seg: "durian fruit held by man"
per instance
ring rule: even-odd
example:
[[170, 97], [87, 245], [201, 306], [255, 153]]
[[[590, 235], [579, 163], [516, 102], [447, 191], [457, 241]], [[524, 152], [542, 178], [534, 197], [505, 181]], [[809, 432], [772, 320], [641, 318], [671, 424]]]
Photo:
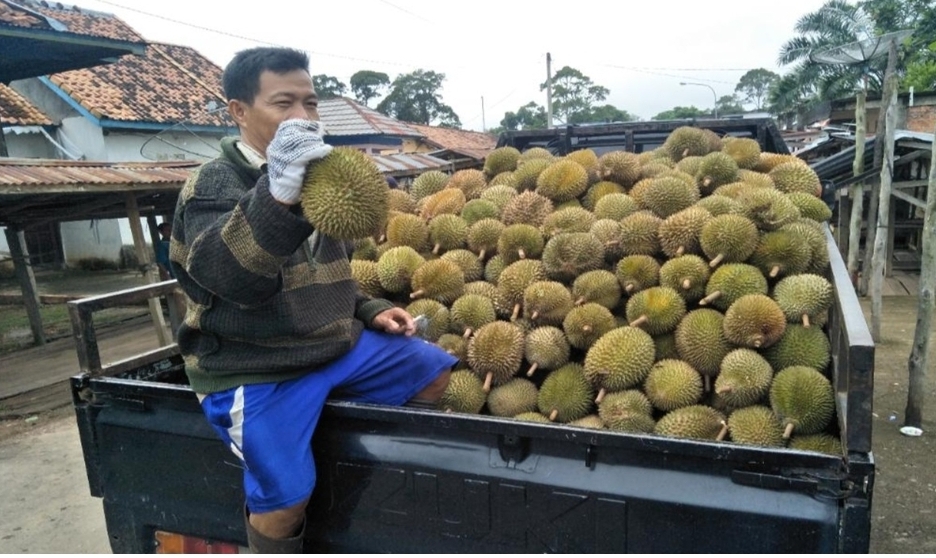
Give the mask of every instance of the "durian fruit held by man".
[[244, 465], [245, 525], [250, 549], [262, 553], [302, 552], [307, 504], [316, 483], [310, 441], [327, 397], [390, 405], [416, 404], [433, 407], [443, 394], [456, 358], [416, 336], [413, 317], [385, 300], [368, 297], [358, 289], [350, 270], [351, 243], [318, 233], [305, 217], [299, 202], [307, 166], [325, 164], [332, 148], [326, 144], [306, 54], [286, 48], [257, 48], [239, 52], [224, 70], [223, 85], [230, 115], [239, 127], [239, 137], [222, 140], [222, 155], [195, 170], [180, 194], [172, 227], [171, 265], [187, 298], [187, 313], [178, 337], [190, 384], [219, 437]]

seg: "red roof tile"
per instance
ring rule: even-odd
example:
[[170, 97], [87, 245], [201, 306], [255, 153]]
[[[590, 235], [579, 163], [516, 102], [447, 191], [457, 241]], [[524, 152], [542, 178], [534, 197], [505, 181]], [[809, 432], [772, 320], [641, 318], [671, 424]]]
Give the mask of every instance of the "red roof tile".
[[5, 125], [20, 126], [48, 125], [52, 124], [51, 120], [43, 113], [13, 89], [6, 85], [0, 83], [0, 123]]
[[27, 10], [33, 11], [53, 19], [65, 25], [67, 32], [129, 42], [143, 42], [144, 38], [121, 20], [112, 14], [81, 9], [77, 7], [44, 1], [28, 0], [0, 0], [0, 22], [25, 27], [48, 27], [48, 23], [41, 18], [29, 13]]
[[348, 98], [342, 97], [323, 99], [319, 102], [319, 113], [328, 134], [338, 136], [365, 135], [387, 135], [409, 137], [418, 137], [423, 134], [407, 124], [387, 116]]
[[50, 75], [50, 80], [96, 117], [125, 122], [172, 123], [226, 127], [233, 127], [234, 123], [224, 110], [208, 114], [212, 102], [219, 107], [226, 105], [221, 86], [222, 69], [190, 47], [152, 43], [147, 46], [145, 54], [141, 56], [126, 56], [111, 64]]
[[497, 138], [490, 134], [465, 130], [454, 129], [410, 123], [406, 123], [421, 133], [427, 141], [441, 148], [465, 154], [475, 158], [482, 159], [496, 147]]

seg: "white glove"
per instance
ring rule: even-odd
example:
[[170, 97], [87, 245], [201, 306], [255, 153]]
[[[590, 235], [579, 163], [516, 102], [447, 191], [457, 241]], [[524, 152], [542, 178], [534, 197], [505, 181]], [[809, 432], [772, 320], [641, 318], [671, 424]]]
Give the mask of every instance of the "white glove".
[[301, 189], [307, 166], [310, 162], [323, 158], [331, 152], [332, 147], [323, 142], [324, 128], [321, 122], [298, 119], [290, 119], [281, 123], [267, 149], [267, 159], [269, 179], [269, 190], [274, 199], [285, 204], [293, 205], [299, 202]]

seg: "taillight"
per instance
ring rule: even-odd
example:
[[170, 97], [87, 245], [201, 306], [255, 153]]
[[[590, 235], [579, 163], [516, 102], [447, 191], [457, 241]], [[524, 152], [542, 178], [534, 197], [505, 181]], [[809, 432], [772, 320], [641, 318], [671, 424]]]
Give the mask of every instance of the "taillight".
[[209, 540], [199, 537], [190, 536], [164, 531], [156, 531], [154, 535], [157, 544], [155, 552], [159, 554], [236, 554], [240, 552], [240, 548], [237, 544]]

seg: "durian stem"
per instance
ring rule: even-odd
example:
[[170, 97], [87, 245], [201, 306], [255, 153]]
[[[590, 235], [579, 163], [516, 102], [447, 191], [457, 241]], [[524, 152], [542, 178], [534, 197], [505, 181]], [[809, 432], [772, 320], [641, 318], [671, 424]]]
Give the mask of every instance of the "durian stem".
[[707, 176], [703, 181], [702, 186], [704, 187], [706, 187], [710, 186], [713, 181], [711, 177], [709, 176]]
[[551, 422], [555, 422], [558, 416], [559, 411], [557, 409], [553, 409], [548, 417]]
[[521, 304], [517, 303], [514, 307], [511, 317], [511, 321], [515, 321], [519, 316], [521, 308]]
[[486, 253], [486, 249], [481, 249], [479, 254], [478, 257], [479, 260], [484, 260]]
[[578, 306], [579, 306], [585, 303], [587, 299], [583, 296], [581, 296], [575, 301], [575, 305]]
[[704, 390], [706, 393], [711, 391], [711, 380], [710, 376], [706, 375], [704, 375]]
[[634, 283], [631, 282], [626, 285], [625, 290], [628, 294], [632, 293], [634, 291], [635, 287]]
[[473, 331], [471, 327], [467, 328], [466, 329], [463, 335], [463, 338], [466, 339], [470, 338], [471, 335]]
[[721, 395], [732, 392], [732, 387], [730, 386], [723, 386], [716, 389], [715, 392], [717, 395]]
[[605, 242], [605, 246], [607, 247], [612, 246], [616, 246], [620, 244], [622, 242], [619, 240], [610, 240]]
[[424, 295], [425, 293], [424, 289], [420, 289], [410, 294], [410, 299], [415, 299], [420, 297]]
[[646, 323], [647, 323], [648, 319], [646, 315], [643, 315], [638, 318], [629, 324], [630, 327], [638, 327]]
[[531, 377], [534, 374], [538, 367], [538, 363], [533, 363], [529, 369], [526, 374], [527, 377]]
[[762, 336], [758, 336], [753, 340], [752, 344], [754, 348], [761, 348], [762, 345], [764, 340]]
[[699, 301], [700, 306], [704, 306], [718, 299], [721, 295], [720, 291], [715, 291], [704, 298]]
[[433, 248], [432, 253], [436, 255], [438, 254], [441, 247], [441, 245], [440, 243], [436, 243]]
[[684, 279], [681, 285], [684, 290], [690, 290], [692, 286], [691, 280], [687, 278], [685, 279]]
[[776, 278], [781, 270], [780, 266], [775, 265], [770, 271], [769, 273], [769, 277], [772, 278]]
[[719, 253], [709, 264], [711, 268], [713, 268], [717, 267], [724, 259], [724, 254]]
[[793, 432], [794, 428], [794, 424], [792, 422], [787, 424], [783, 434], [783, 439], [789, 439], [791, 436]]
[[595, 404], [600, 404], [604, 398], [606, 394], [606, 389], [602, 387], [599, 391], [595, 400]]
[[531, 321], [535, 321], [539, 316], [539, 312], [538, 311], [534, 311], [531, 315], [530, 317]]
[[518, 249], [518, 255], [520, 259], [524, 259], [526, 258], [526, 254], [524, 250], [521, 248], [522, 249]]
[[490, 392], [493, 379], [493, 373], [490, 372], [486, 374], [485, 381], [483, 385], [483, 390], [485, 393]]
[[582, 331], [585, 333], [589, 333], [591, 332], [593, 328], [589, 325], [585, 325], [582, 327]]
[[810, 322], [809, 315], [804, 313], [802, 316], [802, 321], [803, 325], [806, 329], [810, 327]]
[[716, 438], [717, 441], [723, 441], [727, 435], [729, 430], [728, 425], [725, 421], [721, 421], [722, 427], [718, 434]]
[[682, 153], [682, 158], [684, 158], [688, 156], [690, 152], [690, 149], [686, 147]]
[[678, 258], [678, 256], [682, 256], [685, 252], [685, 250], [684, 246], [679, 246], [676, 251], [675, 254]]
[[387, 235], [383, 234], [379, 236], [378, 243], [382, 243], [386, 241], [386, 236]]

